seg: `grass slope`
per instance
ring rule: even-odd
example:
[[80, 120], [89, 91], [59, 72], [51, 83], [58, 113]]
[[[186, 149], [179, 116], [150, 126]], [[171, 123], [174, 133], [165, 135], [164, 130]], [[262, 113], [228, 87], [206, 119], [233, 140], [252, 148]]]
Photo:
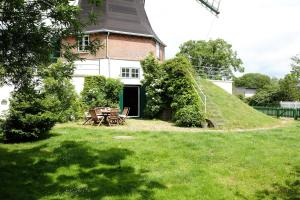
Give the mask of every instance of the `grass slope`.
[[[201, 200], [232, 199], [299, 199], [300, 183], [300, 143], [299, 124], [294, 124], [290, 127], [264, 131], [237, 133], [230, 133], [146, 132], [133, 132], [117, 130], [108, 130], [104, 128], [74, 128], [61, 125], [52, 131], [52, 137], [46, 140], [33, 143], [19, 144], [0, 144], [0, 199], [10, 200], [19, 199], [25, 200], [40, 199], [68, 199], [79, 200], [92, 199], [115, 200], [152, 199], [174, 200], [197, 199]], [[134, 140], [117, 140], [112, 137], [121, 135], [126, 136], [133, 136]]]
[[257, 111], [243, 102], [239, 99], [233, 95], [229, 94], [219, 87], [215, 85], [211, 82], [207, 80], [200, 80], [200, 85], [204, 91], [207, 96], [209, 117], [214, 118], [213, 113], [209, 112], [213, 110], [219, 113], [220, 120], [224, 121], [224, 128], [250, 128], [271, 126], [277, 124], [278, 120], [268, 116], [262, 113]]

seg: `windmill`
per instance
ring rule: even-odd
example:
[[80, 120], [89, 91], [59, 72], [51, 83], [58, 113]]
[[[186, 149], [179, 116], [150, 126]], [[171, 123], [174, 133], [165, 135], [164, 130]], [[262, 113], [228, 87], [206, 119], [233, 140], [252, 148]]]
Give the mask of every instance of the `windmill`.
[[[84, 77], [90, 75], [101, 75], [110, 78], [119, 78], [124, 84], [123, 92], [120, 98], [120, 108], [126, 107], [130, 107], [130, 116], [142, 116], [143, 110], [143, 98], [144, 93], [141, 82], [143, 78], [143, 71], [140, 61], [145, 59], [151, 53], [162, 63], [165, 59], [165, 45], [153, 29], [147, 15], [145, 8], [146, 0], [102, 0], [102, 3], [97, 6], [90, 0], [78, 0], [78, 4], [81, 9], [79, 16], [81, 22], [87, 24], [84, 28], [84, 36], [78, 41], [79, 47], [75, 52], [80, 54], [80, 57], [85, 60], [80, 60], [75, 63], [76, 68], [75, 72], [76, 80], [74, 81], [75, 86], [78, 90], [82, 89], [82, 85]], [[216, 16], [220, 13], [219, 8], [221, 0], [195, 0]], [[104, 48], [100, 49], [94, 56], [85, 51], [85, 46], [95, 39], [99, 39], [104, 44]], [[89, 24], [91, 12], [97, 16], [94, 22]], [[75, 38], [68, 38], [65, 40], [76, 42]]]
[[221, 0], [198, 0], [196, 1], [200, 3], [205, 7], [211, 12], [217, 16], [220, 14], [220, 9], [219, 11]]

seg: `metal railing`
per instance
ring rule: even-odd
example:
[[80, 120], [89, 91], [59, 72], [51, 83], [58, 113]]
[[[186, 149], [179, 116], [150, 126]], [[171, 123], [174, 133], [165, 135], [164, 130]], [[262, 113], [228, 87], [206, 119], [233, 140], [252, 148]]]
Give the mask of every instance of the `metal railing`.
[[207, 112], [207, 97], [204, 92], [201, 88], [194, 73], [192, 73], [189, 69], [187, 70], [191, 78], [194, 83], [194, 85], [192, 85], [194, 90], [197, 92], [203, 105], [204, 105], [204, 110], [206, 114]]

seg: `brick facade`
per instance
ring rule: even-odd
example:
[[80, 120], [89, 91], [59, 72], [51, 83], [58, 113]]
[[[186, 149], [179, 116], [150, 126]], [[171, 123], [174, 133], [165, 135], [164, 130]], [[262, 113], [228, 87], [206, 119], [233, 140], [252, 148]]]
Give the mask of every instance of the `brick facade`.
[[[103, 48], [99, 49], [96, 55], [92, 55], [88, 53], [82, 52], [80, 53], [82, 58], [89, 59], [103, 59], [107, 58], [124, 60], [139, 61], [144, 59], [151, 52], [156, 56], [156, 41], [152, 38], [143, 37], [126, 35], [116, 34], [111, 34], [107, 37], [107, 33], [96, 33], [89, 35], [91, 41], [97, 39], [101, 41], [103, 45]], [[160, 44], [159, 60], [162, 61], [164, 60], [165, 56], [164, 46]], [[75, 44], [75, 38], [67, 38], [65, 41], [71, 44]], [[78, 52], [77, 49], [74, 49], [74, 52]]]

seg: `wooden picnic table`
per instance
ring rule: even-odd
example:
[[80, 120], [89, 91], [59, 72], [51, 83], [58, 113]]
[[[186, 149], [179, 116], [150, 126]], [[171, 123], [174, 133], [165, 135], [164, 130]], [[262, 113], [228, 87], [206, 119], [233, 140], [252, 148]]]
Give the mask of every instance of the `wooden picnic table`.
[[96, 115], [101, 116], [105, 117], [104, 118], [104, 120], [106, 123], [110, 123], [108, 121], [108, 117], [112, 115], [111, 114], [116, 112], [116, 110], [117, 110], [119, 114], [119, 109], [116, 109], [106, 108], [104, 109], [99, 109], [100, 111], [100, 113]]

